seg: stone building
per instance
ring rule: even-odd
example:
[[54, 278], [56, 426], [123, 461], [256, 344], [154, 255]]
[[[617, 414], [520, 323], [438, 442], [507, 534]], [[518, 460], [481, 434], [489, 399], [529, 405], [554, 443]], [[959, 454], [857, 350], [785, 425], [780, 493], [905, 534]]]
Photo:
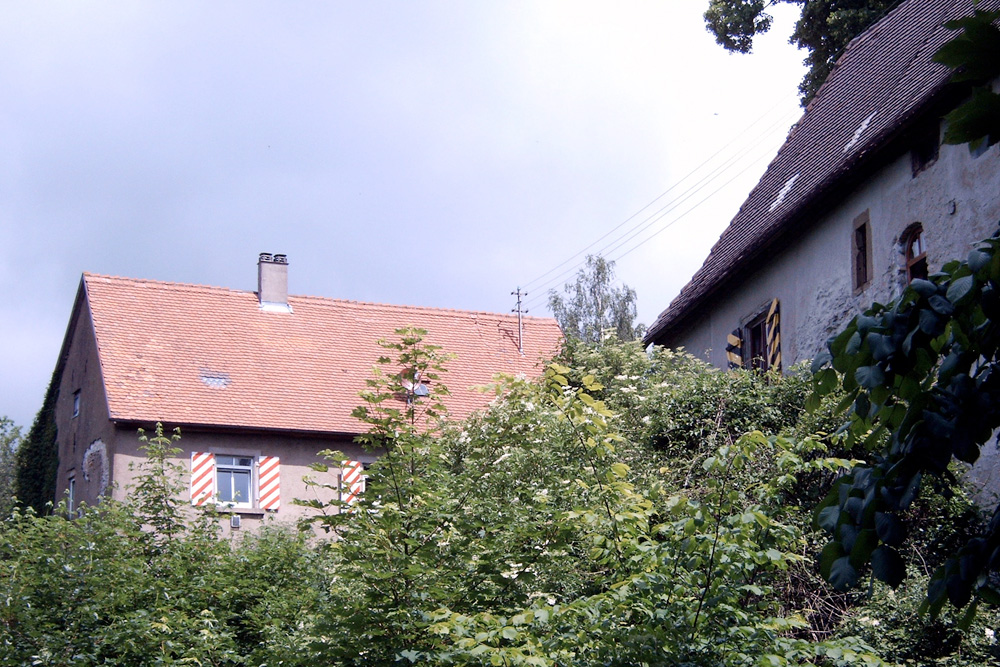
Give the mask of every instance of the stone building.
[[946, 20], [972, 13], [972, 0], [906, 0], [851, 43], [760, 180], [696, 274], [648, 330], [644, 342], [686, 349], [718, 366], [787, 366], [817, 355], [827, 339], [869, 304], [894, 300], [911, 278], [935, 271], [950, 259], [965, 258], [975, 242], [993, 234], [1000, 219], [1000, 144], [973, 154], [967, 146], [942, 145], [942, 116], [968, 95], [968, 89], [949, 82], [950, 69], [932, 61], [933, 54], [956, 33], [941, 26]]

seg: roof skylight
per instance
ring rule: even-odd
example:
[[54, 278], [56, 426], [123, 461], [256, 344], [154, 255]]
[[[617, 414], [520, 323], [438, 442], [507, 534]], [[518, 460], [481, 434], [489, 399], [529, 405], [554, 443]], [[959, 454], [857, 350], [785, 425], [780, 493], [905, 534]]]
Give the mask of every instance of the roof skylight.
[[206, 371], [201, 371], [200, 378], [203, 383], [210, 388], [223, 389], [227, 388], [231, 383], [231, 379], [229, 374], [224, 372]]

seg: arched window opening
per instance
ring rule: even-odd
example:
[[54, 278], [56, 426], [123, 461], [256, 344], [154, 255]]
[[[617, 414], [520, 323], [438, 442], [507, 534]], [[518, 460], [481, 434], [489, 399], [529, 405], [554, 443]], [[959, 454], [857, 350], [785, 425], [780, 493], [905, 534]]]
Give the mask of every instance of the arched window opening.
[[911, 282], [916, 279], [927, 279], [928, 275], [928, 269], [926, 251], [922, 234], [922, 226], [917, 224], [904, 236], [905, 260], [907, 278], [907, 282]]

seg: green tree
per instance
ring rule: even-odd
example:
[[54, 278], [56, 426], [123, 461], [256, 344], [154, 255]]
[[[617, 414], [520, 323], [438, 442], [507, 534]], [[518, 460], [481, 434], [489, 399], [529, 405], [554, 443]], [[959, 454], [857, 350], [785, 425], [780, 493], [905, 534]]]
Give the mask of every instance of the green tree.
[[717, 42], [728, 50], [743, 53], [751, 52], [754, 37], [769, 30], [772, 25], [772, 18], [767, 12], [768, 8], [780, 2], [793, 2], [802, 6], [802, 12], [789, 41], [808, 51], [805, 63], [809, 69], [799, 87], [804, 106], [811, 100], [850, 41], [894, 7], [900, 0], [710, 0], [705, 16], [708, 30], [715, 35]]
[[614, 262], [606, 260], [602, 256], [587, 255], [584, 269], [580, 269], [574, 282], [565, 284], [563, 290], [565, 297], [554, 290], [549, 291], [549, 306], [566, 336], [588, 342], [601, 342], [608, 332], [612, 332], [619, 340], [628, 341], [641, 337], [644, 327], [634, 323], [636, 315], [636, 291], [626, 285], [614, 286]]
[[15, 494], [16, 462], [16, 452], [21, 439], [20, 428], [14, 424], [8, 417], [0, 417], [0, 521], [10, 515], [13, 505], [13, 498]]
[[[980, 244], [965, 261], [952, 261], [927, 280], [914, 280], [896, 303], [875, 305], [851, 321], [814, 362], [816, 396], [841, 388], [846, 394], [840, 406], [849, 411], [848, 438], [871, 451], [870, 460], [841, 477], [817, 511], [817, 522], [832, 536], [820, 559], [823, 573], [837, 588], [853, 587], [868, 564], [874, 577], [896, 587], [906, 576], [902, 552], [907, 539], [907, 511], [925, 487], [950, 495], [959, 481], [953, 462], [974, 463], [1000, 421], [1000, 238], [995, 237]], [[936, 615], [948, 600], [959, 609], [968, 606], [970, 623], [980, 599], [1000, 603], [1000, 591], [991, 575], [1000, 572], [1000, 507], [983, 533], [965, 543], [935, 572], [928, 590], [926, 606]]]
[[24, 507], [30, 507], [40, 514], [50, 511], [51, 506], [55, 499], [57, 476], [59, 464], [55, 412], [58, 390], [62, 374], [62, 367], [58, 365], [50, 380], [43, 403], [31, 427], [17, 451], [15, 491], [19, 503]]
[[971, 97], [945, 116], [946, 126], [944, 138], [946, 143], [959, 144], [968, 143], [970, 151], [977, 151], [1000, 142], [1000, 95], [992, 90], [992, 83], [1000, 74], [1000, 29], [996, 24], [1000, 19], [1000, 10], [988, 11], [976, 10], [972, 16], [951, 21], [945, 24], [949, 29], [963, 31], [947, 43], [936, 53], [934, 59], [954, 69], [951, 81], [972, 86]]

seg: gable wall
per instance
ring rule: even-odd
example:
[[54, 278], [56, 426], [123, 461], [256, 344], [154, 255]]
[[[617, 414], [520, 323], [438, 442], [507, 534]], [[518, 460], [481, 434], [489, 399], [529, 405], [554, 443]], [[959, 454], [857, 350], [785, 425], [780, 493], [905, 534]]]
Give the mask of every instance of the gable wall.
[[[767, 307], [773, 297], [780, 300], [783, 367], [811, 358], [823, 348], [828, 337], [869, 304], [896, 299], [905, 285], [905, 263], [900, 237], [913, 222], [921, 222], [931, 272], [950, 259], [965, 258], [975, 241], [992, 235], [1000, 218], [1000, 145], [995, 145], [977, 159], [971, 156], [966, 146], [941, 146], [938, 161], [914, 178], [909, 153], [902, 154], [870, 178], [797, 238], [765, 253], [758, 270], [724, 288], [682, 329], [665, 342], [668, 347], [682, 346], [716, 366], [725, 367], [726, 335]], [[857, 295], [853, 294], [851, 254], [854, 219], [867, 209], [870, 217], [873, 277], [870, 285]]]
[[[90, 311], [85, 299], [81, 299], [81, 306], [71, 329], [67, 355], [56, 402], [57, 443], [59, 450], [59, 468], [57, 478], [57, 501], [64, 498], [71, 478], [75, 479], [75, 503], [96, 504], [104, 487], [110, 488], [114, 481], [110, 468], [110, 461], [114, 451], [115, 430], [110, 421]], [[80, 391], [79, 415], [73, 417], [74, 393]]]

